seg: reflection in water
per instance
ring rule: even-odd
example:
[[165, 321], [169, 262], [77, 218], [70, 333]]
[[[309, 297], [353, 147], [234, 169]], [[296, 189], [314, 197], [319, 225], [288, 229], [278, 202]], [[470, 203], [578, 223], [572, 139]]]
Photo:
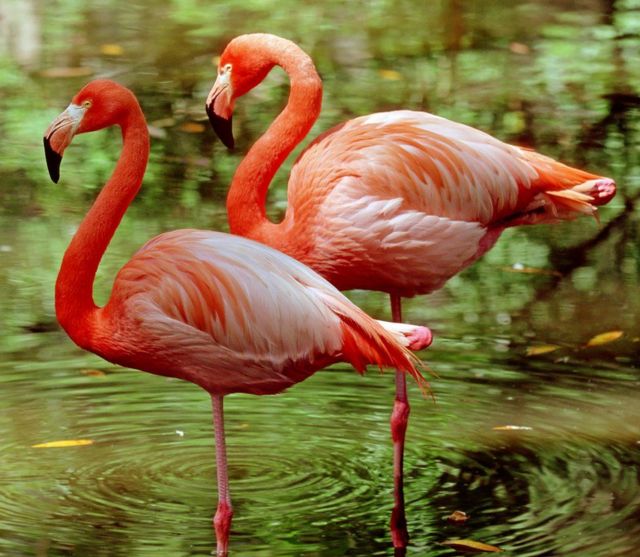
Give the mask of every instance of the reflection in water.
[[[425, 356], [434, 370], [435, 405], [412, 389], [413, 413], [408, 435], [407, 506], [412, 542], [407, 555], [453, 555], [439, 543], [450, 538], [470, 538], [500, 546], [512, 555], [604, 557], [636, 555], [640, 501], [640, 417], [637, 413], [639, 348], [638, 125], [637, 4], [633, 1], [585, 2], [576, 7], [555, 2], [431, 3], [322, 4], [322, 9], [280, 2], [270, 10], [231, 1], [213, 9], [194, 2], [109, 1], [78, 8], [64, 1], [35, 12], [44, 40], [37, 68], [79, 69], [114, 76], [140, 93], [154, 133], [150, 174], [138, 203], [127, 216], [99, 272], [96, 294], [103, 302], [118, 268], [146, 238], [168, 229], [189, 226], [225, 229], [224, 194], [240, 157], [273, 118], [289, 94], [284, 78], [276, 75], [236, 115], [237, 153], [230, 156], [205, 128], [185, 124], [205, 124], [204, 99], [214, 73], [210, 58], [235, 34], [266, 29], [303, 43], [317, 62], [325, 84], [323, 114], [311, 137], [352, 116], [402, 106], [426, 110], [481, 128], [507, 141], [520, 142], [616, 179], [623, 189], [597, 225], [582, 221], [554, 227], [507, 232], [492, 252], [439, 292], [407, 303], [407, 320], [432, 325], [437, 340]], [[41, 134], [54, 112], [86, 78], [51, 79], [22, 71], [3, 54], [0, 162], [2, 210], [24, 218], [0, 217], [0, 555], [189, 556], [210, 554], [215, 473], [207, 396], [194, 387], [107, 366], [70, 345], [54, 323], [52, 289], [60, 258], [92, 190], [103, 183], [116, 155], [111, 136], [76, 148], [81, 165], [68, 167], [65, 205], [53, 203], [41, 157]], [[265, 400], [247, 396], [230, 397], [228, 405], [233, 495], [238, 505], [231, 555], [327, 557], [393, 555], [388, 541], [389, 485], [388, 400], [393, 391], [391, 375], [360, 377], [340, 367], [318, 375], [282, 395]], [[350, 296], [374, 315], [388, 318], [385, 297], [353, 291]], [[39, 441], [92, 438], [92, 446], [61, 449], [31, 449]], [[623, 330], [622, 339], [600, 347], [584, 348], [589, 337], [607, 330]], [[269, 200], [276, 219], [285, 203], [285, 171]], [[527, 346], [553, 343], [556, 351], [536, 357], [524, 357]], [[445, 518], [458, 508], [471, 516], [463, 525], [450, 525]], [[516, 262], [528, 269], [554, 269], [562, 274], [507, 272]], [[491, 429], [508, 423], [533, 429], [509, 432]], [[97, 368], [107, 375], [83, 374]]]

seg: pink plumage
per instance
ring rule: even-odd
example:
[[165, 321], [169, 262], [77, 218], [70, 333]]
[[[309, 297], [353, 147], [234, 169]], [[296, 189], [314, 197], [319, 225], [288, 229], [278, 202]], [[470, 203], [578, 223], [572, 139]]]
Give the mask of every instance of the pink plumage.
[[227, 201], [230, 231], [270, 245], [308, 264], [340, 289], [373, 289], [404, 297], [431, 292], [485, 253], [508, 226], [545, 223], [596, 212], [596, 206], [607, 203], [615, 194], [615, 183], [610, 179], [568, 166], [533, 151], [510, 145], [474, 128], [427, 113], [404, 110], [373, 114], [353, 119], [322, 134], [305, 149], [292, 168], [288, 188], [288, 207], [282, 222], [276, 225], [266, 218], [265, 199], [271, 179], [286, 157], [308, 132], [321, 110], [322, 85], [310, 58], [292, 42], [270, 34], [241, 35], [230, 42], [220, 58], [220, 72], [207, 100], [207, 110], [216, 130], [228, 133], [229, 120], [236, 98], [258, 84], [274, 65], [281, 65], [292, 79], [288, 105], [242, 161], [234, 176]]

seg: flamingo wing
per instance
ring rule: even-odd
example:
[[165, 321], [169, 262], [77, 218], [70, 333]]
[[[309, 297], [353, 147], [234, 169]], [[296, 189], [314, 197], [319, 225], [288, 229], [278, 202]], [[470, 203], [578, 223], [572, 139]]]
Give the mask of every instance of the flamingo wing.
[[566, 189], [599, 177], [587, 172], [569, 167], [535, 152], [507, 144], [477, 129], [424, 112], [401, 110], [356, 118], [322, 135], [303, 152], [292, 170], [289, 186], [290, 200], [304, 204], [305, 190], [316, 190], [314, 195], [323, 198], [338, 188], [355, 188], [383, 199], [400, 199], [404, 208], [452, 219], [478, 222], [487, 225], [512, 212], [521, 209], [539, 192]]
[[[111, 325], [110, 343], [125, 342], [130, 346], [125, 361], [117, 362], [165, 375], [182, 377], [200, 385], [210, 392], [249, 392], [260, 394], [279, 392], [330, 363], [344, 359], [361, 368], [368, 363], [395, 365], [394, 359], [377, 353], [375, 347], [397, 352], [402, 369], [413, 370], [411, 356], [383, 328], [352, 304], [330, 284], [304, 265], [269, 247], [240, 237], [208, 231], [182, 230], [164, 234], [147, 243], [118, 274], [111, 299], [104, 312]], [[352, 338], [368, 340], [372, 347], [353, 346]], [[165, 362], [178, 363], [181, 369], [167, 368]]]

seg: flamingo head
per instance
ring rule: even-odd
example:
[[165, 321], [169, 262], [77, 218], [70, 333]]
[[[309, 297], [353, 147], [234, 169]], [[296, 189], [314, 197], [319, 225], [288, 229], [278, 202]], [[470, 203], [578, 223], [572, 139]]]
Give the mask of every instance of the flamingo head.
[[237, 37], [228, 44], [220, 58], [216, 80], [206, 100], [206, 111], [212, 126], [214, 130], [225, 146], [231, 149], [235, 146], [232, 131], [232, 116], [235, 103], [235, 99], [245, 94], [259, 84], [276, 64], [268, 48], [261, 48], [270, 36], [261, 34], [251, 34]]
[[48, 171], [53, 182], [57, 183], [59, 179], [59, 171], [63, 153], [72, 141], [76, 134], [98, 130], [121, 122], [125, 112], [125, 108], [132, 100], [137, 104], [132, 92], [111, 80], [93, 80], [77, 93], [69, 105], [49, 126], [45, 132], [43, 140]]

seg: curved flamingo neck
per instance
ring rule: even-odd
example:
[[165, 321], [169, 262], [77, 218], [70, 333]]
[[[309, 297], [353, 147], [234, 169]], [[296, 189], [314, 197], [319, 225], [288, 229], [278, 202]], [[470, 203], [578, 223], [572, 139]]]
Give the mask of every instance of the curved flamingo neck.
[[99, 309], [93, 299], [93, 284], [100, 261], [124, 214], [140, 188], [149, 156], [149, 136], [144, 116], [137, 102], [133, 101], [122, 120], [116, 123], [122, 128], [123, 144], [122, 151], [114, 171], [83, 220], [65, 252], [56, 284], [55, 302], [57, 319], [75, 343], [84, 348], [90, 347]]
[[310, 57], [292, 42], [282, 39], [275, 40], [271, 39], [261, 43], [259, 48], [268, 62], [282, 67], [290, 78], [290, 93], [287, 105], [270, 126], [263, 136], [254, 144], [240, 164], [234, 176], [227, 198], [227, 209], [230, 229], [232, 233], [258, 239], [265, 234], [273, 231], [274, 224], [266, 218], [266, 197], [268, 188], [275, 174], [290, 153], [308, 133], [320, 114], [322, 95], [322, 83]]

